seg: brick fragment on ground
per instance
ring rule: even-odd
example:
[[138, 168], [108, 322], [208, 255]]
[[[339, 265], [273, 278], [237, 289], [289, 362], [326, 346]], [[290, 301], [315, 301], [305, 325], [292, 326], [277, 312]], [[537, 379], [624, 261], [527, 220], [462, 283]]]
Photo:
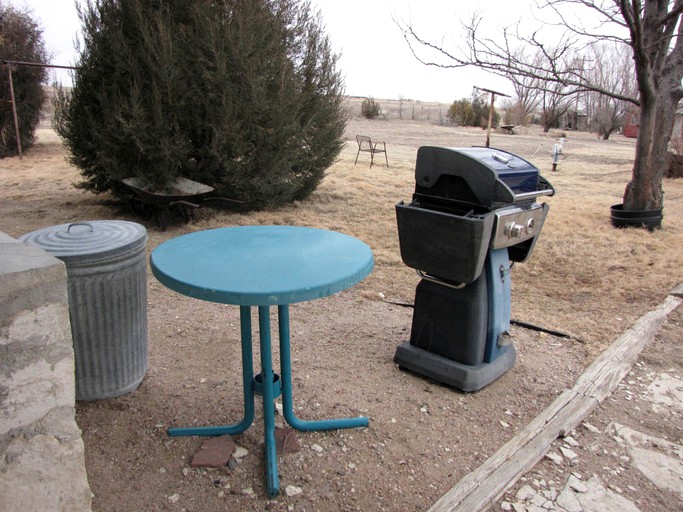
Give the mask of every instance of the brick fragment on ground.
[[276, 428], [275, 431], [276, 451], [278, 455], [282, 455], [290, 453], [294, 453], [300, 451], [300, 447], [295, 430], [290, 427], [286, 427], [282, 428]]
[[204, 442], [194, 456], [191, 463], [192, 466], [211, 467], [219, 467], [226, 466], [232, 454], [234, 453], [236, 446], [230, 435], [215, 437], [209, 439]]

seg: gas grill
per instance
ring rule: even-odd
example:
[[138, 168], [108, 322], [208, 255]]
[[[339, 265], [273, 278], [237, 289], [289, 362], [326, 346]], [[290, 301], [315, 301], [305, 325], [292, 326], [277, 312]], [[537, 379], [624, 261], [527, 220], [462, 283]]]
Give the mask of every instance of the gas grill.
[[548, 211], [548, 204], [535, 202], [538, 197], [554, 195], [554, 188], [531, 163], [506, 151], [485, 147], [449, 148], [425, 146], [418, 149], [415, 173], [415, 190], [411, 203], [397, 203], [396, 210], [401, 255], [405, 264], [417, 270], [422, 279], [417, 287], [410, 340], [397, 347], [394, 359], [400, 368], [413, 371], [465, 391], [474, 391], [482, 388], [513, 367], [516, 355], [508, 333], [510, 321], [510, 263], [526, 260], [532, 252]]

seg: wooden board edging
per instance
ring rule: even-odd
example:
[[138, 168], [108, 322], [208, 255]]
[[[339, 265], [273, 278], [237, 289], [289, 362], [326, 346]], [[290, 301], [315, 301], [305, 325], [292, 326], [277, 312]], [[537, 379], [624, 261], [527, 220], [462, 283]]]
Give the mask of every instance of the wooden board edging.
[[596, 406], [608, 396], [629, 371], [644, 348], [653, 341], [656, 333], [665, 322], [669, 314], [683, 302], [683, 298], [673, 295], [683, 288], [683, 282], [664, 301], [660, 306], [639, 318], [633, 326], [611, 344], [581, 375], [572, 389], [565, 391], [521, 431], [474, 471], [464, 477], [429, 508], [429, 512], [479, 512], [487, 509], [509, 489], [527, 471], [535, 466], [545, 455], [557, 437], [566, 435], [590, 414]]
[[670, 294], [678, 297], [683, 298], [683, 283], [680, 283]]

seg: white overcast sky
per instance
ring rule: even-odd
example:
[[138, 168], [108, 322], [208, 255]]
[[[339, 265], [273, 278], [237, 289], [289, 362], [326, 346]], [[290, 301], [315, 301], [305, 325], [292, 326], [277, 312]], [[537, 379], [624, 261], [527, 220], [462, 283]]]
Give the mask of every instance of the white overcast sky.
[[[500, 27], [514, 23], [518, 19], [527, 17], [533, 23], [530, 12], [531, 0], [311, 0], [312, 5], [320, 10], [325, 27], [335, 52], [341, 54], [338, 67], [345, 77], [346, 94], [388, 99], [404, 98], [417, 100], [450, 102], [471, 95], [473, 85], [511, 94], [513, 89], [505, 79], [474, 69], [444, 69], [425, 66], [414, 58], [392, 16], [399, 19], [411, 20], [420, 33], [434, 40], [461, 39], [460, 23], [467, 20], [475, 9], [486, 15], [487, 26]], [[81, 28], [73, 0], [8, 0], [11, 5], [21, 8], [29, 8], [44, 30], [44, 39], [53, 56], [52, 65], [74, 65], [76, 58], [73, 41]], [[54, 78], [64, 81], [64, 72], [55, 72]]]

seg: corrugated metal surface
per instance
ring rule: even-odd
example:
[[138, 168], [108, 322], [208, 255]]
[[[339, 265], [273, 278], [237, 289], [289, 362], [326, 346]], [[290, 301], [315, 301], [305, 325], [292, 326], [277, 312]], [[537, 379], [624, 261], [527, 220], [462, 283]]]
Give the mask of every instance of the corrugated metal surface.
[[65, 262], [68, 276], [69, 302], [76, 366], [76, 400], [90, 400], [108, 398], [123, 395], [137, 388], [144, 377], [148, 368], [147, 331], [146, 241], [147, 237], [145, 228], [139, 224], [123, 221], [94, 221], [85, 223], [56, 226], [24, 235], [20, 240], [40, 246]]

